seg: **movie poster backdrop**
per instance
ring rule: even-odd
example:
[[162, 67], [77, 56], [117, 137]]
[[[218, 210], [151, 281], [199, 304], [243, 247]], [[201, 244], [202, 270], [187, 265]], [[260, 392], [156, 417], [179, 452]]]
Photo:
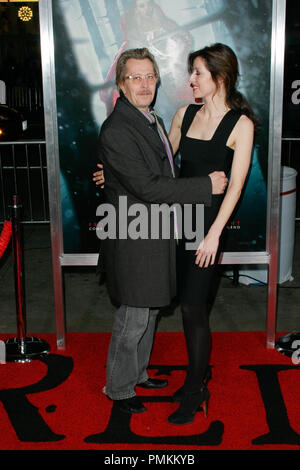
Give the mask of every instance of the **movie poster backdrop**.
[[272, 2], [268, 0], [179, 0], [53, 0], [53, 20], [55, 51], [55, 73], [57, 96], [57, 108], [64, 252], [68, 254], [77, 253], [95, 253], [99, 251], [100, 241], [96, 235], [96, 207], [104, 201], [103, 191], [92, 182], [92, 173], [96, 170], [97, 156], [97, 140], [101, 125], [112, 110], [118, 95], [114, 80], [116, 61], [119, 55], [126, 49], [146, 46], [155, 56], [160, 67], [161, 81], [155, 105], [156, 112], [163, 117], [168, 130], [177, 107], [193, 102], [192, 93], [188, 83], [187, 58], [189, 52], [217, 42], [225, 43], [233, 49], [238, 57], [240, 67], [239, 90], [244, 93], [258, 117], [260, 124], [257, 130], [251, 167], [245, 191], [237, 208], [227, 226], [227, 239], [225, 251], [233, 252], [266, 251], [267, 180], [268, 156], [272, 13]]

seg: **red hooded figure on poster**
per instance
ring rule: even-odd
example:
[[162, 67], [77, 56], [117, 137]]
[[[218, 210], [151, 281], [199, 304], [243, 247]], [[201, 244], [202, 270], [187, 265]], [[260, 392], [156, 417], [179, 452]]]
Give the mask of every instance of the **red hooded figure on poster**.
[[105, 80], [106, 84], [111, 83], [112, 86], [103, 88], [100, 93], [101, 99], [106, 104], [107, 116], [111, 112], [119, 95], [118, 91], [114, 85], [115, 71], [116, 62], [121, 53], [126, 49], [143, 47], [147, 47], [155, 57], [159, 65], [162, 83], [165, 82], [164, 91], [169, 101], [176, 107], [181, 103], [186, 103], [190, 98], [190, 91], [187, 83], [186, 68], [183, 64], [185, 64], [188, 53], [191, 49], [192, 45], [192, 38], [189, 32], [183, 30], [178, 32], [179, 27], [177, 23], [166, 16], [160, 7], [152, 0], [134, 0], [131, 6], [123, 16], [121, 20], [121, 26], [124, 37], [124, 41], [114, 59]]

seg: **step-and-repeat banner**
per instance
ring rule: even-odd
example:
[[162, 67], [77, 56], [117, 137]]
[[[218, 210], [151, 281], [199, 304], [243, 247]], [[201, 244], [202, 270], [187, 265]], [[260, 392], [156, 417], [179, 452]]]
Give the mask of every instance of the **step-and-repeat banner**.
[[261, 122], [256, 137], [251, 168], [244, 193], [238, 206], [226, 229], [228, 237], [225, 252], [266, 251], [267, 175], [268, 161], [272, 4], [270, 0], [249, 1], [231, 0], [64, 0], [52, 0], [55, 53], [55, 73], [57, 97], [58, 133], [60, 166], [64, 252], [68, 254], [75, 253], [96, 253], [99, 249], [100, 242], [96, 235], [97, 218], [96, 213], [97, 206], [103, 202], [103, 193], [92, 180], [92, 173], [96, 170], [97, 156], [96, 152], [98, 135], [103, 122], [112, 110], [118, 94], [114, 83], [116, 59], [124, 49], [147, 46], [157, 59], [161, 74], [161, 81], [155, 107], [169, 129], [176, 108], [194, 101], [188, 84], [187, 57], [189, 52], [219, 41], [230, 46], [238, 56], [240, 67], [239, 90], [245, 94]]

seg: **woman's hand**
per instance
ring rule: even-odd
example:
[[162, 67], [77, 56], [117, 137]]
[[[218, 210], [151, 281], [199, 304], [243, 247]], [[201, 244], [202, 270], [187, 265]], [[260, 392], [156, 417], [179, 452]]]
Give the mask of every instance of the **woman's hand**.
[[94, 173], [93, 174], [93, 181], [95, 181], [96, 185], [102, 185], [99, 187], [104, 188], [104, 181], [105, 183], [104, 174], [103, 165], [99, 163], [97, 166], [100, 170]]
[[202, 241], [199, 246], [195, 254], [196, 258], [195, 263], [200, 267], [207, 267], [214, 264], [219, 245], [219, 236], [213, 235], [208, 233]]

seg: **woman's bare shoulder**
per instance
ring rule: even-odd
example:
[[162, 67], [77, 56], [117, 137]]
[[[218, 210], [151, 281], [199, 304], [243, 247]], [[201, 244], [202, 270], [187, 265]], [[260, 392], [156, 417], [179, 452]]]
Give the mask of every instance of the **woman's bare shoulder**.
[[254, 127], [254, 124], [252, 120], [244, 114], [242, 114], [239, 119], [236, 126], [238, 131], [245, 131], [243, 132], [251, 131], [249, 132], [253, 131]]
[[173, 120], [174, 121], [175, 121], [180, 127], [185, 113], [189, 105], [189, 104], [182, 106], [178, 108], [174, 115]]

